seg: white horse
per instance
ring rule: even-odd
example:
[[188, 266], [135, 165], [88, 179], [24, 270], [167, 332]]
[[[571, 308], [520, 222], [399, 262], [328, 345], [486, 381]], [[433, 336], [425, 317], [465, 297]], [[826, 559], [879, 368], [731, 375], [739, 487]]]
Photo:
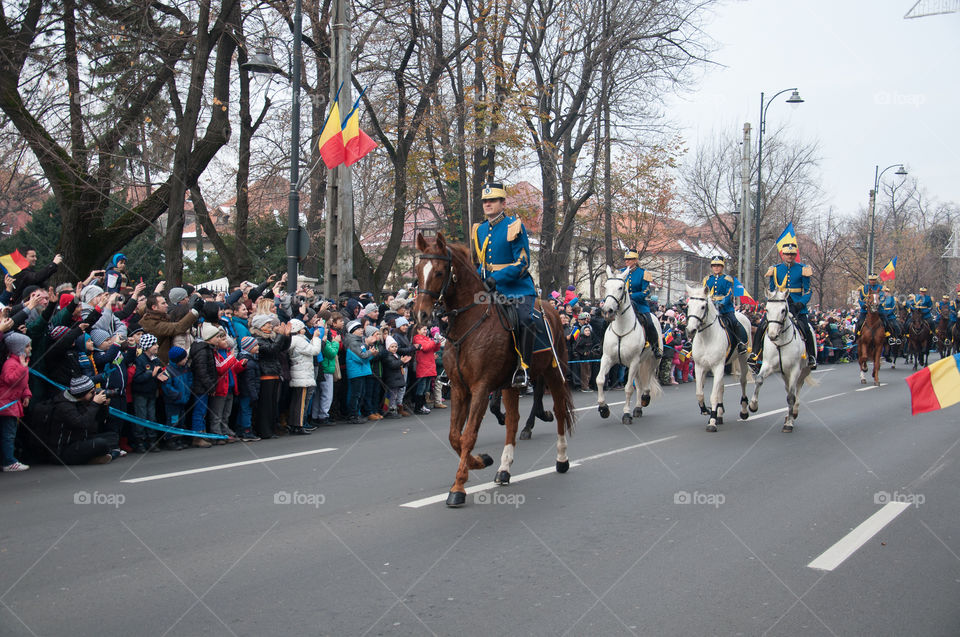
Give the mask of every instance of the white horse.
[[[738, 367], [741, 388], [740, 419], [748, 418], [746, 388], [749, 375], [746, 352], [740, 354], [720, 321], [719, 312], [703, 287], [687, 286], [688, 302], [686, 333], [692, 340], [692, 357], [695, 364], [696, 394], [701, 414], [710, 416], [706, 431], [715, 433], [723, 422], [724, 366], [729, 361], [734, 361]], [[708, 371], [713, 374], [713, 387], [710, 398], [710, 411], [706, 408], [704, 400], [704, 382]], [[745, 316], [738, 312], [734, 315], [748, 336], [747, 348], [750, 348], [750, 323]]]
[[[657, 377], [658, 361], [650, 348], [645, 346], [647, 339], [643, 325], [637, 316], [628, 295], [625, 279], [618, 276], [607, 266], [607, 280], [604, 284], [605, 296], [601, 308], [604, 318], [610, 322], [604, 334], [600, 367], [596, 380], [598, 391], [598, 407], [601, 418], [608, 418], [610, 411], [605, 400], [604, 383], [608, 372], [616, 363], [628, 367], [628, 375], [625, 387], [625, 400], [622, 419], [622, 424], [632, 424], [633, 417], [642, 417], [642, 407], [649, 404], [651, 396], [660, 396], [661, 390]], [[662, 348], [662, 335], [658, 321], [654, 318], [655, 336]], [[643, 391], [631, 413], [630, 405], [634, 392], [638, 389]]]
[[756, 384], [754, 394], [749, 404], [750, 411], [757, 412], [759, 392], [765, 378], [776, 371], [782, 376], [787, 394], [788, 409], [782, 431], [788, 433], [794, 430], [794, 420], [798, 415], [797, 395], [802, 384], [815, 385], [814, 379], [809, 376], [811, 370], [806, 359], [806, 349], [800, 329], [794, 322], [788, 307], [788, 291], [782, 290], [773, 292], [767, 292], [767, 328], [763, 345], [763, 360], [761, 368], [755, 379]]

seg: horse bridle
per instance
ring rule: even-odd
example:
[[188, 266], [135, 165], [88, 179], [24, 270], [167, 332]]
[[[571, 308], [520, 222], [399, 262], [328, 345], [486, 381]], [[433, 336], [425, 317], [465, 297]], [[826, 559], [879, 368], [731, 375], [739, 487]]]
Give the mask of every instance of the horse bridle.
[[[609, 298], [613, 299], [617, 306], [617, 310], [615, 312], [615, 317], [623, 316], [630, 306], [627, 301], [626, 294], [626, 286], [624, 286], [620, 297], [615, 297], [611, 294], [607, 294], [602, 301], [605, 303], [606, 299]], [[631, 329], [621, 334], [616, 333], [612, 326], [612, 320], [610, 329], [618, 338], [618, 356], [619, 354], [619, 341], [634, 330], [639, 322], [639, 316], [638, 317], [635, 312], [635, 322]], [[627, 280], [614, 277], [618, 280], [624, 282]]]
[[[695, 300], [704, 301], [704, 307], [702, 315], [696, 315], [690, 316], [689, 313], [687, 317], [688, 321], [687, 324], [689, 330], [689, 322], [691, 318], [696, 318], [700, 326], [692, 330], [694, 334], [698, 332], [701, 332], [711, 326], [718, 319], [716, 318], [706, 325], [702, 325], [706, 315], [710, 311], [706, 304], [710, 302], [704, 297], [696, 297], [692, 296], [688, 299]], [[718, 312], [717, 316], [719, 316]]]
[[[767, 324], [777, 324], [781, 325], [781, 329], [776, 338], [771, 338], [771, 340], [778, 348], [786, 346], [792, 341], [795, 331], [791, 331], [791, 339], [785, 343], [781, 344], [777, 342], [783, 333], [783, 327], [785, 327], [787, 321], [783, 320], [775, 320], [767, 319]], [[787, 299], [767, 299], [767, 306], [771, 303], [788, 303]], [[789, 318], [789, 307], [787, 315]]]
[[443, 284], [439, 293], [421, 287], [417, 284], [416, 293], [423, 293], [435, 299], [435, 307], [441, 304], [451, 282], [456, 282], [456, 276], [453, 271], [453, 263], [452, 252], [448, 246], [445, 255], [428, 254], [424, 253], [418, 256], [421, 260], [426, 259], [446, 261], [450, 264]]

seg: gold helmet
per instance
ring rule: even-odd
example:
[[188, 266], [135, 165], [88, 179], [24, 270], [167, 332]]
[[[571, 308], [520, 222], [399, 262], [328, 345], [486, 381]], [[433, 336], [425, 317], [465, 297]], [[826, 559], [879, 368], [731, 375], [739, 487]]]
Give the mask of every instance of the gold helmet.
[[785, 244], [780, 252], [783, 254], [792, 254], [796, 255], [798, 253], [798, 249], [796, 244]]
[[624, 260], [633, 259], [638, 259], [639, 257], [638, 253], [634, 250], [632, 249], [628, 249], [627, 251], [626, 249], [624, 256]]
[[869, 274], [868, 277], [868, 281], [877, 281], [879, 277], [878, 276], [877, 274]]
[[712, 257], [710, 265], [712, 266], [715, 265], [725, 266], [725, 260], [723, 256], [718, 255]]

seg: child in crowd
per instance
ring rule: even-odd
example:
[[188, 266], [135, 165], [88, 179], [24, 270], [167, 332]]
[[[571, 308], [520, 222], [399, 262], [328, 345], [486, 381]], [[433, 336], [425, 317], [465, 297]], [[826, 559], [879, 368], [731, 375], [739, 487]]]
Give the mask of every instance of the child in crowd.
[[412, 360], [410, 356], [398, 356], [398, 342], [391, 336], [387, 336], [386, 341], [386, 354], [382, 357], [383, 371], [383, 381], [387, 388], [388, 411], [385, 417], [393, 419], [401, 417], [399, 407], [402, 403], [406, 382], [405, 373], [406, 364]]
[[[168, 379], [164, 374], [164, 367], [157, 355], [159, 348], [156, 337], [150, 334], [145, 334], [139, 337], [141, 352], [135, 359], [135, 369], [131, 384], [133, 399], [134, 413], [137, 418], [153, 422], [156, 418], [156, 399], [159, 383]], [[132, 451], [136, 453], [144, 453], [148, 450], [152, 452], [160, 451], [156, 445], [157, 441], [153, 436], [154, 432], [139, 424], [133, 423], [131, 428], [133, 437]]]
[[[167, 426], [181, 429], [188, 428], [184, 422], [184, 414], [192, 396], [193, 376], [187, 362], [187, 351], [180, 347], [174, 346], [169, 349], [168, 356], [170, 363], [166, 368], [164, 375], [166, 379], [158, 378], [163, 394]], [[191, 445], [182, 436], [173, 434], [167, 434], [163, 445], [166, 450], [181, 450]]]
[[436, 365], [434, 353], [440, 348], [440, 343], [430, 336], [429, 326], [425, 325], [419, 325], [413, 341], [417, 350], [416, 357], [416, 375], [418, 382], [414, 389], [414, 413], [421, 414], [427, 414], [431, 412], [425, 405], [426, 399], [430, 392], [433, 382], [436, 377]]
[[8, 354], [0, 372], [0, 408], [0, 427], [2, 459], [2, 471], [7, 472], [19, 472], [28, 470], [29, 466], [18, 461], [14, 455], [14, 448], [19, 419], [23, 417], [25, 409], [29, 404], [32, 395], [28, 386], [29, 374], [28, 365], [32, 348], [30, 337], [15, 331], [7, 333], [3, 341]]
[[238, 357], [243, 363], [237, 382], [239, 386], [237, 426], [237, 435], [242, 442], [252, 442], [261, 440], [253, 431], [252, 424], [252, 417], [259, 395], [260, 387], [259, 344], [256, 338], [252, 336], [241, 336], [240, 341], [240, 349]]

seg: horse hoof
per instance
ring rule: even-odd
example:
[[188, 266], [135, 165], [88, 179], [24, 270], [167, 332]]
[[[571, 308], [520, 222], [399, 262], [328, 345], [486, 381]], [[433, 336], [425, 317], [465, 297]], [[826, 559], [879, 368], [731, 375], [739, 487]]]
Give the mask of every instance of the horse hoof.
[[782, 428], [782, 433], [792, 433], [794, 429], [794, 425], [787, 425], [785, 424]]
[[708, 424], [706, 427], [706, 431], [709, 432], [717, 432], [718, 430], [717, 426], [713, 424]]
[[875, 381], [874, 384], [874, 386], [879, 387], [880, 385], [881, 384], [877, 381]]
[[710, 415], [710, 410], [708, 410], [704, 404], [700, 405], [700, 414], [703, 415]]
[[867, 383], [866, 379], [861, 379], [861, 384], [865, 384]]
[[601, 417], [605, 419], [609, 417], [610, 413], [609, 407], [606, 405], [600, 405], [599, 408], [599, 413]]
[[552, 422], [554, 419], [554, 415], [552, 411], [548, 411], [544, 413], [540, 419], [544, 422]]
[[719, 425], [723, 425], [723, 418], [722, 416], [718, 416], [716, 420], [718, 426]]
[[641, 396], [640, 404], [643, 407], [649, 406], [650, 402], [651, 399], [650, 394], [646, 393]]
[[565, 473], [568, 471], [570, 464], [568, 460], [563, 462], [557, 461], [556, 464], [556, 471], [559, 473]]
[[622, 424], [627, 425], [628, 425], [632, 424], [633, 420], [632, 416], [629, 414], [623, 414], [622, 419]]
[[531, 439], [531, 435], [532, 433], [530, 429], [525, 428], [520, 432], [519, 439], [522, 440], [529, 440]]
[[480, 454], [480, 458], [481, 458], [483, 462], [484, 468], [491, 466], [494, 462], [493, 458], [487, 454], [483, 453], [485, 454]]
[[450, 491], [446, 501], [446, 505], [451, 508], [455, 508], [460, 507], [464, 505], [466, 500], [466, 493], [462, 492]]
[[499, 471], [496, 475], [494, 482], [499, 485], [504, 486], [509, 485], [511, 474], [507, 471]]
[[758, 404], [749, 403], [748, 407], [749, 411], [753, 413], [756, 413], [758, 409]]
[[739, 414], [739, 418], [742, 420], [747, 420], [750, 414], [746, 411], [744, 411]]
[[635, 407], [632, 415], [637, 418], [642, 417], [643, 413], [641, 407]]

